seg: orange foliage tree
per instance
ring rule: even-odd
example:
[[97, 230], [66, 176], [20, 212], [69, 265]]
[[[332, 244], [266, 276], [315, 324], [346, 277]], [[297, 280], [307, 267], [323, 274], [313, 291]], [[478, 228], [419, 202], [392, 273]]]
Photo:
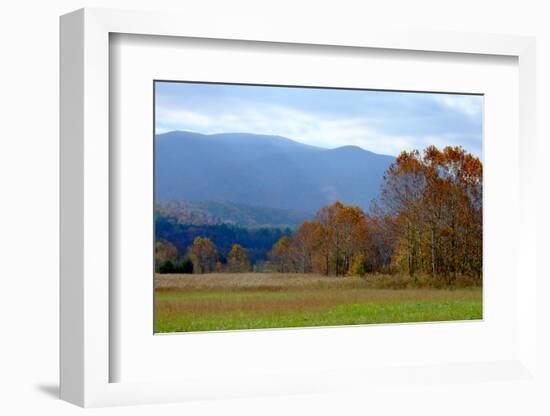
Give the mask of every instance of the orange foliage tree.
[[284, 236], [275, 244], [270, 254], [271, 261], [277, 265], [278, 270], [307, 273], [313, 271], [327, 275], [331, 274], [342, 275], [348, 274], [356, 257], [360, 254], [365, 258], [368, 238], [366, 219], [360, 208], [351, 206], [347, 206], [338, 201], [332, 205], [322, 207], [317, 213], [314, 221], [305, 221], [298, 229], [292, 238]]
[[248, 258], [247, 251], [241, 245], [237, 244], [233, 244], [231, 249], [228, 255], [227, 260], [228, 270], [231, 272], [247, 272], [250, 267], [250, 263]]
[[219, 256], [215, 245], [211, 240], [205, 237], [196, 237], [192, 245], [187, 252], [187, 257], [193, 262], [193, 269], [195, 273], [210, 273], [215, 271]]
[[319, 209], [313, 221], [306, 221], [300, 226], [292, 237], [283, 236], [273, 247], [269, 256], [280, 272], [313, 272], [329, 275], [339, 275], [399, 271], [408, 273], [414, 278], [421, 273], [430, 274], [435, 278], [441, 278], [451, 285], [458, 275], [482, 276], [482, 162], [459, 147], [445, 147], [442, 151], [431, 145], [422, 152], [416, 150], [401, 153], [385, 174], [380, 196], [373, 204], [367, 215], [358, 207], [343, 204], [339, 201]]
[[175, 264], [179, 261], [179, 254], [177, 248], [173, 244], [166, 240], [159, 240], [155, 242], [155, 270], [159, 271], [158, 270], [161, 264], [169, 261]]
[[443, 277], [451, 284], [458, 274], [480, 277], [482, 272], [482, 164], [480, 160], [459, 147], [446, 147], [441, 151], [434, 146], [430, 146], [421, 154], [417, 151], [403, 152], [390, 167], [386, 175], [377, 211], [378, 215], [377, 220], [385, 223], [385, 228], [391, 231], [394, 242], [394, 250], [392, 260], [394, 267], [406, 271], [413, 277], [418, 272], [430, 273], [435, 277]]
[[268, 256], [271, 262], [276, 265], [278, 272], [291, 272], [295, 270], [291, 248], [291, 239], [287, 236], [283, 236], [275, 243], [272, 249], [268, 254]]

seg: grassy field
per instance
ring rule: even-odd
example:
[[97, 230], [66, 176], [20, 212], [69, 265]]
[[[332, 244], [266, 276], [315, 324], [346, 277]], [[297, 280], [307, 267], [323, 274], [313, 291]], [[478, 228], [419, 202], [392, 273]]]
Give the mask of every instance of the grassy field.
[[[461, 320], [482, 319], [482, 296], [481, 287], [454, 289], [411, 288], [393, 289], [380, 288], [392, 277], [380, 276], [363, 279], [355, 277], [329, 277], [313, 275], [265, 273], [231, 274], [220, 273], [204, 275], [156, 275], [155, 280], [155, 306], [156, 332], [178, 332], [293, 327], [324, 326], [385, 323]], [[398, 282], [403, 287], [407, 285], [407, 280]]]

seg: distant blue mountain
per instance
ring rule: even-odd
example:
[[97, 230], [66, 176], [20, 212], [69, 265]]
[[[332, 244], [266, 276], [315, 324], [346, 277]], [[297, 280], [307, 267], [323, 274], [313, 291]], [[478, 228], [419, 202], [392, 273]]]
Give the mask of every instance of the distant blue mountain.
[[355, 146], [345, 146], [334, 149], [325, 149], [300, 143], [283, 137], [240, 133], [233, 133], [206, 135], [181, 131], [175, 131], [156, 135], [155, 157], [155, 186], [156, 197], [159, 202], [176, 200], [197, 201], [228, 201], [262, 207], [304, 211], [313, 213], [322, 206], [338, 200], [367, 209], [372, 199], [377, 196], [386, 170], [393, 161], [394, 157], [372, 153]]

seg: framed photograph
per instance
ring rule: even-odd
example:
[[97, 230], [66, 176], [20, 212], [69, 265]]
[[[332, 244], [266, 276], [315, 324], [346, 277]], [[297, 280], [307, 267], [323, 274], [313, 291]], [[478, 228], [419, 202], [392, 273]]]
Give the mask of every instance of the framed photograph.
[[483, 389], [483, 382], [536, 382], [536, 287], [533, 200], [535, 87], [533, 38], [501, 35], [361, 31], [360, 35], [312, 30], [306, 35], [297, 28], [283, 31], [270, 24], [253, 25], [236, 35], [225, 22], [210, 26], [168, 14], [86, 9], [61, 17], [61, 398], [82, 406], [95, 406], [372, 389], [391, 384], [398, 390], [419, 382], [429, 392], [433, 384], [460, 380]]
[[482, 229], [483, 158], [482, 153], [483, 95], [407, 92], [315, 87], [208, 83], [155, 80], [155, 130], [155, 333], [417, 322], [482, 319], [483, 242]]

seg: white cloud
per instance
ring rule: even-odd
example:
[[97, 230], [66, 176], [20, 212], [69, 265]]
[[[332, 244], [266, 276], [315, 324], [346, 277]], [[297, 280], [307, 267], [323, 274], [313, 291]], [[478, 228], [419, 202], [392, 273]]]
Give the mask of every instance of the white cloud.
[[165, 124], [174, 124], [191, 125], [199, 127], [207, 127], [211, 122], [211, 118], [205, 115], [195, 112], [184, 110], [177, 110], [161, 107], [156, 109], [156, 118], [160, 123]]
[[436, 94], [432, 96], [435, 101], [441, 105], [449, 109], [460, 112], [471, 118], [478, 118], [482, 110], [482, 97], [469, 95], [443, 95], [445, 94], [438, 95]]
[[160, 127], [155, 127], [155, 134], [162, 134], [170, 131], [173, 129]]
[[[348, 145], [355, 145], [367, 150], [382, 154], [396, 155], [405, 150], [422, 149], [432, 144], [441, 147], [454, 143], [456, 138], [450, 136], [390, 135], [373, 127], [374, 123], [366, 117], [348, 117], [317, 114], [278, 105], [265, 106], [258, 108], [246, 103], [239, 103], [222, 111], [198, 112], [188, 110], [182, 111], [164, 107], [157, 108], [157, 133], [172, 130], [188, 130], [208, 134], [231, 132], [250, 132], [260, 134], [279, 135], [308, 144], [328, 148], [332, 148]], [[473, 116], [476, 110], [477, 104], [451, 96], [440, 96], [437, 100], [443, 105]]]

